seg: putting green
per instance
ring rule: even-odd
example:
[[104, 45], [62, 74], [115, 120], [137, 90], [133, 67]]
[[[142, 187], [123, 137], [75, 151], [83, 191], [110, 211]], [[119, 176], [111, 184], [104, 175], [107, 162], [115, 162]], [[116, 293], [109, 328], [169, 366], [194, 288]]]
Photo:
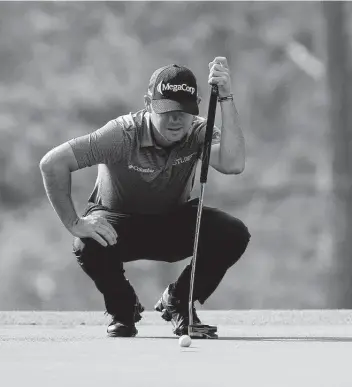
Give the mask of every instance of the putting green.
[[171, 334], [171, 325], [161, 320], [158, 313], [146, 312], [142, 321], [137, 326], [140, 334], [135, 338], [107, 338], [105, 331], [109, 318], [101, 313], [69, 312], [0, 312], [0, 379], [2, 385], [14, 387], [26, 385], [33, 386], [74, 386], [81, 385], [85, 387], [109, 384], [124, 387], [190, 386], [194, 387], [251, 386], [288, 387], [302, 385], [313, 387], [350, 387], [349, 358], [352, 348], [352, 311], [199, 311], [203, 323], [218, 324], [219, 340], [194, 340], [189, 348], [179, 348], [177, 338]]

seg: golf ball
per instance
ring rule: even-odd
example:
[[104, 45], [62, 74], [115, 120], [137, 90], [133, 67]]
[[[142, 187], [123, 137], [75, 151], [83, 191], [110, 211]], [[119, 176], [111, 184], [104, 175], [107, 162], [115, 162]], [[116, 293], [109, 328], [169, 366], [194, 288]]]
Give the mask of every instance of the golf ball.
[[179, 345], [182, 347], [189, 347], [191, 344], [191, 340], [190, 336], [186, 335], [182, 335], [179, 339]]

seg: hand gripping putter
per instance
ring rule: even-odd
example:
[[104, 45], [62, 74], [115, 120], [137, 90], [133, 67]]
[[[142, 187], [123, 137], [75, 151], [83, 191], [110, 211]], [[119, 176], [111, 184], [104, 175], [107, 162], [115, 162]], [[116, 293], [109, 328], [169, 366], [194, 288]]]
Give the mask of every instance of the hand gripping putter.
[[193, 252], [191, 276], [190, 280], [189, 303], [188, 308], [189, 318], [188, 335], [193, 338], [217, 338], [217, 326], [212, 326], [200, 324], [193, 324], [193, 298], [195, 274], [198, 243], [201, 220], [203, 205], [205, 185], [207, 179], [213, 132], [216, 110], [218, 94], [218, 85], [211, 85], [211, 93], [209, 103], [205, 137], [202, 156], [202, 161], [200, 178], [201, 188], [197, 212], [196, 227]]

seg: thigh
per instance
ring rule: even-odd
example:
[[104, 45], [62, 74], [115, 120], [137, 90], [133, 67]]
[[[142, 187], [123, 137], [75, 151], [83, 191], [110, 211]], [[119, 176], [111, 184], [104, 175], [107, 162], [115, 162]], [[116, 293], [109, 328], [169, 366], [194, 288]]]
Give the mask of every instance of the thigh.
[[[122, 249], [129, 249], [129, 253], [124, 254], [125, 257], [130, 257], [130, 260], [141, 259], [147, 259], [170, 262], [175, 262], [192, 256], [193, 252], [195, 236], [198, 207], [198, 200], [193, 200], [180, 207], [180, 209], [171, 213], [153, 216], [147, 216], [137, 217], [130, 220], [130, 225], [124, 229], [125, 234], [123, 239]], [[218, 255], [220, 249], [222, 249], [230, 251], [248, 243], [249, 235], [247, 228], [242, 221], [218, 209], [204, 206], [202, 212], [200, 230], [198, 244], [198, 253], [204, 257]]]
[[237, 258], [243, 254], [247, 246], [251, 236], [245, 224], [239, 219], [225, 212], [215, 208], [205, 207], [203, 211], [200, 233], [199, 240], [199, 254], [204, 255], [206, 260], [208, 256], [213, 261], [215, 256], [218, 260], [228, 257], [235, 257]]
[[[166, 214], [154, 215], [137, 215], [129, 216], [113, 213], [103, 208], [95, 207], [95, 211], [105, 217], [114, 227], [118, 235], [118, 243], [110, 248], [103, 248], [105, 252], [109, 251], [109, 255], [120, 262], [127, 262], [142, 259], [170, 262], [176, 262], [192, 256], [193, 252], [198, 206], [199, 199], [195, 199], [183, 205], [177, 210]], [[203, 206], [198, 247], [199, 255], [215, 255], [220, 248], [231, 248], [232, 244], [247, 238], [248, 231], [245, 225], [238, 219], [224, 212], [214, 208]]]
[[[217, 257], [229, 255], [242, 252], [247, 245], [250, 238], [249, 232], [245, 224], [239, 219], [219, 209], [205, 206], [202, 209], [197, 252], [201, 261], [213, 260]], [[147, 239], [154, 242], [150, 246], [150, 250], [157, 252], [161, 256], [168, 257], [169, 262], [175, 261], [192, 256], [194, 247], [198, 208], [199, 200], [195, 200], [188, 203], [176, 213], [162, 217], [153, 233], [154, 237], [152, 235]], [[158, 235], [157, 244], [155, 236]]]
[[127, 223], [127, 227], [124, 229], [122, 249], [129, 249], [129, 253], [124, 254], [129, 260], [145, 259], [168, 262], [176, 262], [191, 256], [193, 248], [197, 207], [190, 202], [182, 206], [176, 211], [165, 214], [140, 216], [131, 218]]
[[116, 245], [104, 247], [94, 240], [90, 238], [80, 239], [74, 237], [73, 249], [79, 263], [85, 271], [92, 269], [97, 270], [96, 266], [116, 267], [118, 270], [120, 264], [141, 259], [147, 259], [160, 261], [173, 262], [187, 257], [192, 254], [193, 238], [194, 231], [190, 223], [189, 219], [192, 203], [190, 202], [178, 208], [180, 209], [167, 214], [149, 215], [127, 215], [114, 212], [100, 205], [92, 204], [88, 206], [83, 215], [86, 216], [93, 213], [102, 216], [113, 226], [116, 231], [118, 236]]
[[241, 238], [249, 235], [248, 229], [244, 223], [239, 219], [223, 211], [216, 208], [208, 207], [204, 207], [203, 212], [201, 226], [201, 231], [204, 237], [210, 238], [221, 239], [228, 238], [232, 239]]

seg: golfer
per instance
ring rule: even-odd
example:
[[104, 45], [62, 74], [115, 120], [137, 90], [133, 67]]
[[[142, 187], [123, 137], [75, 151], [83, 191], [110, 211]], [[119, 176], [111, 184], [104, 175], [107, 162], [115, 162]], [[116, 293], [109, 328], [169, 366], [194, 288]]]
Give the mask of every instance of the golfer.
[[[113, 318], [107, 328], [107, 335], [115, 337], [132, 337], [138, 333], [135, 323], [139, 321], [144, 310], [131, 284], [124, 274], [124, 263], [143, 259], [168, 262], [176, 262], [192, 256], [197, 212], [198, 199], [191, 199], [197, 164], [201, 157], [207, 120], [199, 116], [199, 102], [196, 78], [189, 68], [172, 64], [158, 69], [152, 74], [142, 110], [117, 117], [91, 133], [70, 140], [49, 151], [41, 160], [40, 167], [47, 196], [63, 224], [73, 236], [73, 251], [82, 269], [92, 279], [104, 298], [106, 311]], [[204, 206], [201, 220], [194, 288], [194, 300], [203, 304], [216, 289], [229, 268], [235, 264], [246, 250], [250, 237], [247, 227], [238, 219], [217, 209]], [[209, 65], [209, 84], [217, 84], [221, 109], [221, 130], [215, 127], [211, 146], [210, 165], [221, 174], [230, 175], [243, 173], [245, 165], [245, 143], [233, 98], [230, 71], [225, 57], [216, 57]], [[173, 332], [177, 335], [187, 334], [188, 322], [188, 301], [190, 285], [191, 264], [189, 264], [175, 281], [166, 288], [155, 308], [163, 312], [162, 317], [173, 322]], [[84, 212], [80, 217], [75, 210], [71, 195], [71, 172], [98, 164], [97, 179]], [[200, 323], [194, 307], [193, 323]]]

